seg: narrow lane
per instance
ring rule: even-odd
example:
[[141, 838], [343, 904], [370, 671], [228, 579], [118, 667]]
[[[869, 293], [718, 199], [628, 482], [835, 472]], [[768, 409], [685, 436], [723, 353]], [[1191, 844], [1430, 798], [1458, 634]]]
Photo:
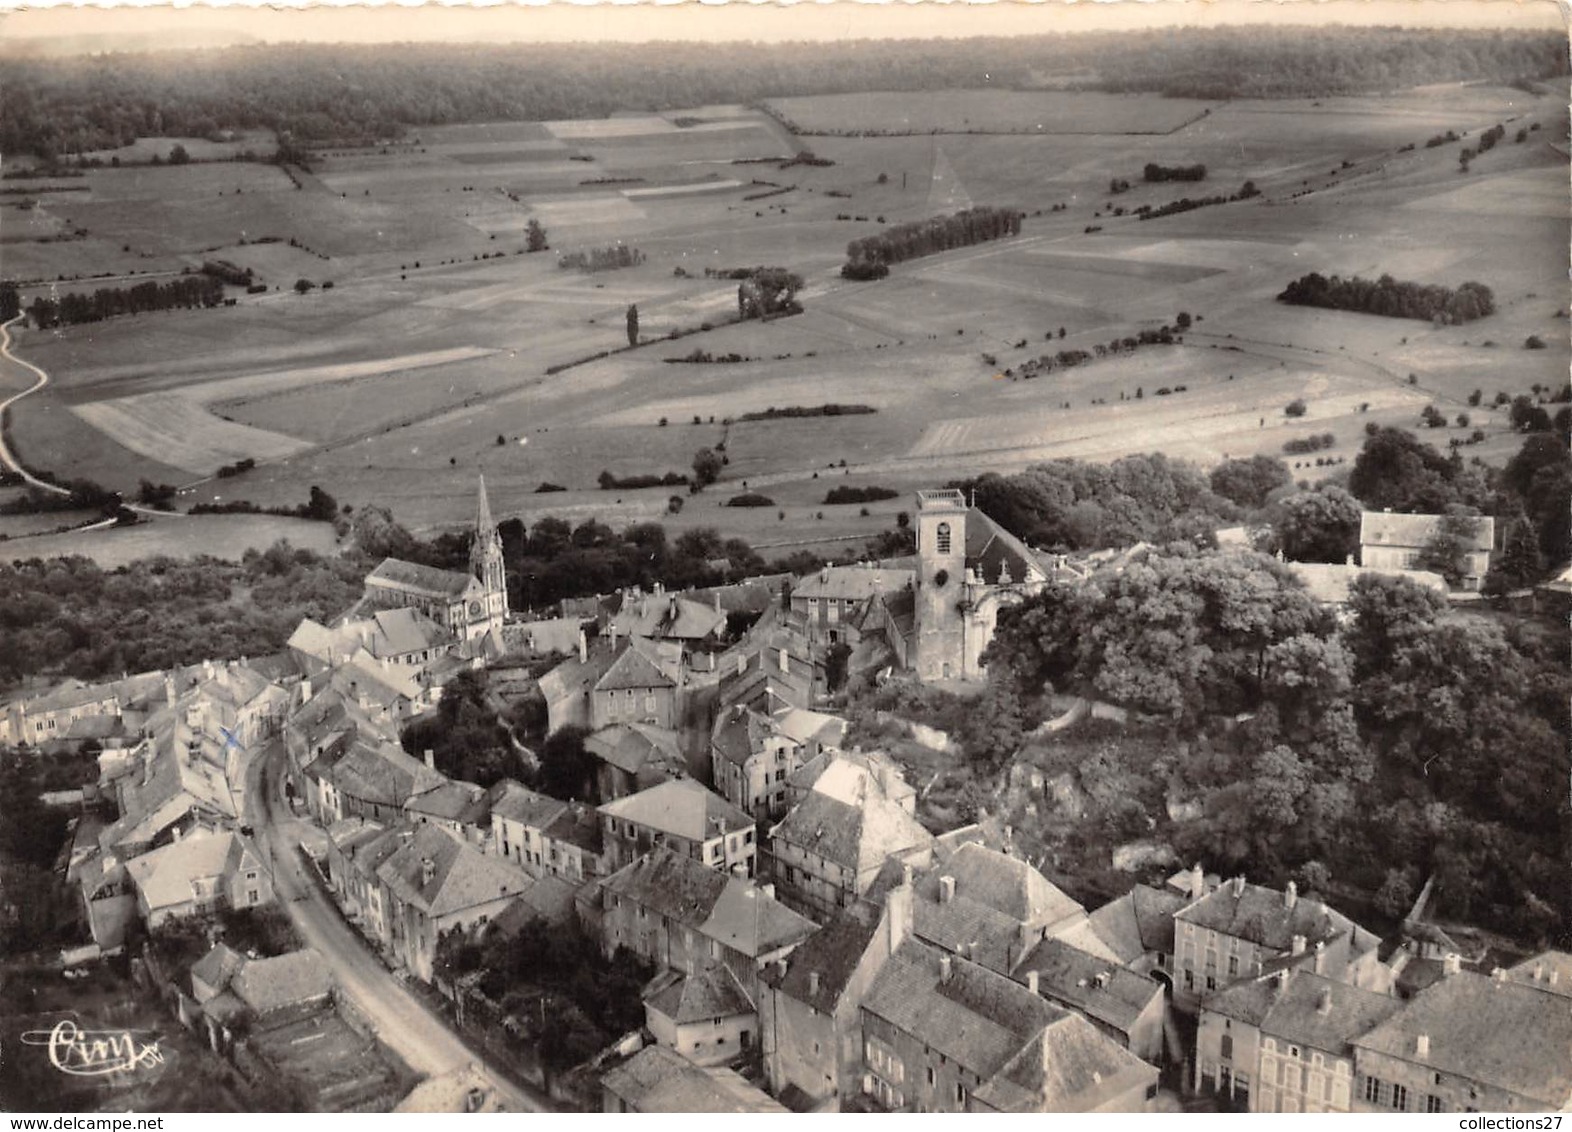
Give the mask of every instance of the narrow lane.
[[396, 980], [362, 938], [346, 924], [319, 884], [309, 875], [296, 847], [307, 823], [294, 816], [282, 798], [280, 770], [284, 751], [282, 743], [274, 740], [248, 767], [247, 809], [272, 870], [276, 897], [308, 946], [315, 948], [327, 960], [340, 986], [372, 1024], [378, 1036], [416, 1071], [429, 1075], [441, 1074], [470, 1063], [477, 1063], [487, 1081], [512, 1111], [550, 1112], [556, 1109], [547, 1097], [515, 1085], [482, 1061], [440, 1018]]
[[[47, 373], [37, 366], [18, 357], [12, 353], [13, 342], [10, 327], [22, 319], [21, 314], [0, 325], [0, 357], [32, 373], [36, 379], [33, 385], [0, 401], [0, 422], [4, 421], [6, 414], [13, 404], [45, 387], [49, 381]], [[0, 427], [0, 461], [6, 469], [21, 476], [28, 485], [60, 495], [70, 495], [68, 490], [38, 479], [25, 469], [10, 450], [5, 438], [5, 430]]]

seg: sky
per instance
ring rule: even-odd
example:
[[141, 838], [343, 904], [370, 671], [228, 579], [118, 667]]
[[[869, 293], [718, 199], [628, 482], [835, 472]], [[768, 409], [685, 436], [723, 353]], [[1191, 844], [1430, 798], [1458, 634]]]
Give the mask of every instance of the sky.
[[235, 33], [271, 42], [304, 41], [326, 42], [655, 40], [770, 41], [905, 37], [922, 38], [1241, 24], [1313, 24], [1565, 28], [1562, 10], [1554, 0], [1067, 0], [968, 2], [961, 0], [800, 0], [792, 3], [706, 0], [456, 4], [385, 3], [375, 7], [283, 0], [270, 7], [254, 4], [78, 7], [45, 0], [0, 0], [0, 39], [63, 36], [171, 35], [173, 41], [196, 32]]

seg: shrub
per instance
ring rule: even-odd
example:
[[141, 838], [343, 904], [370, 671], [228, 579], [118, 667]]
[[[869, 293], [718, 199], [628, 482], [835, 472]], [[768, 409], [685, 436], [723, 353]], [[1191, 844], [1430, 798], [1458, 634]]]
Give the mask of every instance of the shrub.
[[1531, 335], [1524, 341], [1524, 348], [1534, 350], [1545, 349], [1546, 345], [1544, 341], [1536, 335]]
[[1286, 405], [1284, 411], [1285, 415], [1292, 418], [1299, 418], [1304, 416], [1307, 410], [1306, 402], [1302, 399], [1297, 398]]
[[725, 506], [746, 508], [767, 507], [775, 506], [775, 501], [763, 494], [747, 492], [735, 496], [727, 500]]
[[849, 504], [873, 502], [895, 498], [900, 494], [897, 490], [879, 486], [860, 487], [848, 486], [841, 486], [830, 489], [823, 502], [827, 505]]
[[568, 490], [565, 486], [547, 481], [543, 481], [534, 489], [534, 493], [540, 494], [547, 493], [564, 492]]

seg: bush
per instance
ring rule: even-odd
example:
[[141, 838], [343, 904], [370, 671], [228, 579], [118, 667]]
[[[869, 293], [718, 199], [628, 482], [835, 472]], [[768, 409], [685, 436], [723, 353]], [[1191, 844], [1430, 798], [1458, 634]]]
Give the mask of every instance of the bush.
[[727, 500], [725, 506], [730, 507], [750, 508], [775, 506], [775, 501], [764, 495], [757, 493], [742, 493]]
[[1524, 349], [1537, 350], [1546, 349], [1546, 343], [1539, 337], [1535, 335], [1531, 335], [1524, 341]]
[[565, 486], [547, 481], [542, 481], [533, 492], [538, 494], [564, 492], [568, 490]]
[[900, 493], [896, 490], [878, 486], [861, 487], [841, 486], [830, 490], [823, 501], [826, 505], [855, 504], [880, 501], [898, 497]]
[[1292, 418], [1299, 418], [1304, 416], [1307, 410], [1306, 402], [1302, 399], [1296, 399], [1286, 405], [1284, 411], [1285, 415]]

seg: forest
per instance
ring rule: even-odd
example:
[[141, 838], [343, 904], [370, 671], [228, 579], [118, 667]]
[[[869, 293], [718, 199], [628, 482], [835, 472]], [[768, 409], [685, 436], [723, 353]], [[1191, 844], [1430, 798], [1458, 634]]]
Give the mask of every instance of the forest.
[[70, 292], [54, 298], [40, 294], [28, 308], [28, 313], [36, 327], [41, 329], [95, 322], [120, 315], [189, 308], [217, 306], [224, 298], [224, 282], [213, 273], [186, 274], [162, 283], [147, 281], [125, 288], [99, 288], [90, 294]]
[[[1312, 600], [1285, 566], [1263, 555], [1172, 547], [1148, 550], [1120, 571], [1106, 570], [1085, 586], [1056, 585], [1000, 616], [997, 633], [984, 658], [992, 681], [974, 730], [1016, 732], [1043, 716], [1048, 691], [1092, 696], [1143, 713], [1158, 742], [1110, 742], [1098, 759], [1060, 767], [1050, 744], [1045, 771], [1073, 773], [1099, 802], [1091, 819], [1111, 842], [1151, 836], [1154, 822], [1182, 859], [1281, 883], [1293, 877], [1323, 891], [1331, 878], [1370, 894], [1386, 916], [1400, 916], [1427, 877], [1435, 876], [1441, 915], [1497, 925], [1528, 943], [1554, 939], [1572, 923], [1572, 896], [1563, 874], [1572, 817], [1565, 790], [1569, 744], [1564, 628], [1506, 617], [1450, 613], [1443, 598], [1401, 579], [1366, 576], [1355, 582], [1346, 624]], [[1198, 819], [1169, 822], [1164, 802], [1177, 796], [1200, 803]]]
[[422, 126], [461, 122], [602, 117], [618, 111], [754, 102], [771, 96], [984, 87], [1032, 89], [1040, 72], [1075, 76], [1084, 88], [1209, 99], [1306, 97], [1386, 91], [1426, 83], [1478, 81], [1508, 83], [1568, 73], [1565, 38], [1551, 32], [1258, 27], [951, 40], [850, 41], [845, 43], [729, 44], [723, 53], [704, 43], [529, 45], [273, 45], [172, 53], [112, 54], [60, 59], [0, 58], [0, 152], [50, 158], [127, 145], [143, 136], [216, 137], [226, 130], [269, 129], [289, 143], [396, 138]]
[[1342, 278], [1333, 274], [1330, 278], [1312, 272], [1290, 283], [1276, 298], [1289, 305], [1302, 305], [1392, 317], [1439, 321], [1445, 324], [1458, 325], [1495, 313], [1494, 296], [1489, 287], [1476, 282], [1465, 282], [1455, 289], [1398, 280], [1384, 274], [1374, 282], [1358, 277]]

